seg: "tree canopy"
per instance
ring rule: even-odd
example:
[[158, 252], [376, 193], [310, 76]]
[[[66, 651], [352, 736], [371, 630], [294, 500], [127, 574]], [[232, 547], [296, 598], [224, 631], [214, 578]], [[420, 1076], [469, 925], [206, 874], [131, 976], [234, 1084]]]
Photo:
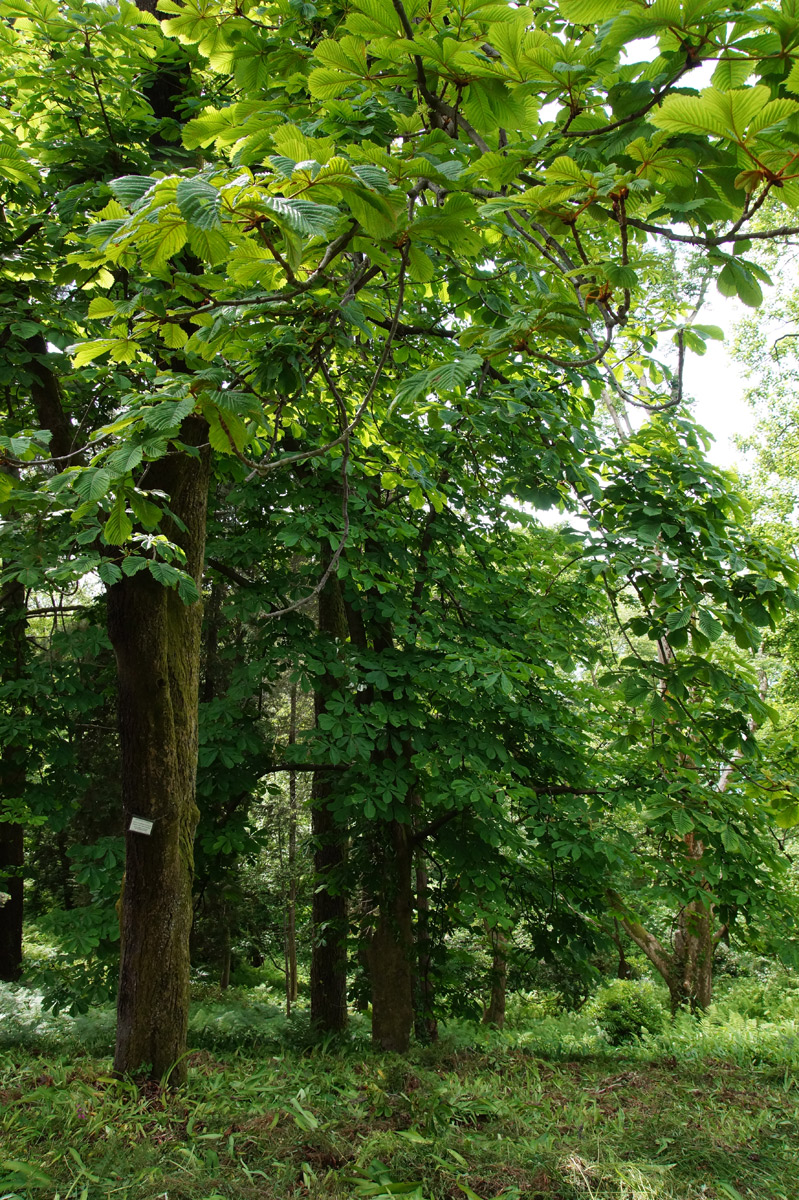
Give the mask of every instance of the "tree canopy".
[[[23, 827], [41, 821], [67, 844], [95, 843], [117, 864], [118, 815], [89, 830], [87, 792], [63, 787], [66, 772], [104, 770], [116, 744], [80, 718], [116, 697], [127, 866], [118, 905], [122, 935], [117, 1069], [170, 1070], [185, 1047], [195, 830], [199, 819], [202, 885], [233, 897], [238, 869], [265, 841], [257, 814], [275, 771], [310, 772], [316, 871], [316, 1020], [334, 1027], [345, 1018], [343, 945], [350, 925], [371, 982], [376, 1041], [402, 1050], [416, 1012], [434, 1013], [431, 906], [441, 950], [454, 927], [484, 923], [496, 952], [507, 932], [526, 922], [538, 951], [585, 956], [618, 920], [669, 982], [674, 1003], [705, 1004], [714, 943], [760, 903], [784, 865], [770, 828], [789, 783], [759, 751], [758, 729], [773, 716], [757, 658], [762, 636], [794, 602], [794, 561], [753, 529], [733, 479], [709, 466], [683, 390], [684, 361], [721, 332], [700, 320], [709, 286], [757, 307], [768, 275], [752, 246], [798, 233], [799, 6], [695, 1], [416, 2], [82, 4], [13, 0], [2, 4], [2, 452], [0, 472], [3, 744], [0, 864], [12, 878], [6, 973], [18, 971]], [[287, 684], [314, 698], [314, 726], [282, 747], [263, 701]], [[645, 890], [680, 914], [671, 951], [647, 928]], [[113, 898], [100, 888], [94, 946], [113, 936]], [[544, 509], [564, 514], [558, 530], [540, 526]]]

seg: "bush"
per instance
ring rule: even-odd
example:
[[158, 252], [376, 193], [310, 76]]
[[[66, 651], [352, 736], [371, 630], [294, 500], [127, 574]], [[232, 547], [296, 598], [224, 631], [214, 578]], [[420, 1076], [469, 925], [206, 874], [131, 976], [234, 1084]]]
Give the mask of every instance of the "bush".
[[589, 1007], [589, 1013], [597, 1022], [611, 1044], [615, 1046], [631, 1040], [645, 1032], [657, 1035], [667, 1023], [667, 1013], [659, 995], [651, 983], [625, 980], [618, 980], [598, 991]]
[[525, 992], [520, 991], [508, 997], [506, 1011], [506, 1024], [508, 1028], [526, 1028], [534, 1021], [549, 1017], [558, 1017], [564, 1010], [564, 1002], [561, 993], [541, 990], [534, 990]]

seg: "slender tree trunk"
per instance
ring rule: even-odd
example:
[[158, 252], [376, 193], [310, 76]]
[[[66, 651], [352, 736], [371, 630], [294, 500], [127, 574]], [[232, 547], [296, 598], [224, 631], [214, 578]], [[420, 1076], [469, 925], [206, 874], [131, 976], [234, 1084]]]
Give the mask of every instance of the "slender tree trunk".
[[[24, 831], [20, 823], [3, 820], [3, 800], [12, 801], [22, 798], [25, 793], [27, 748], [11, 728], [4, 738], [0, 758], [0, 890], [7, 898], [0, 906], [0, 980], [16, 982], [22, 972]], [[12, 685], [22, 678], [25, 640], [25, 590], [22, 584], [12, 580], [0, 590], [0, 646], [2, 683]]]
[[431, 975], [429, 879], [424, 849], [420, 846], [416, 852], [416, 960], [417, 968], [414, 995], [416, 1001], [414, 1027], [417, 1040], [423, 1044], [438, 1041], [438, 1029], [434, 1011], [434, 989]]
[[[345, 1028], [347, 1021], [346, 985], [347, 979], [346, 937], [347, 933], [347, 902], [342, 877], [346, 859], [345, 834], [333, 816], [330, 805], [334, 787], [330, 772], [314, 771], [311, 794], [312, 835], [314, 846], [314, 869], [316, 882], [312, 902], [313, 935], [310, 979], [311, 1017], [313, 1025], [321, 1032], [339, 1032]], [[319, 598], [319, 632], [332, 638], [345, 637], [348, 632], [338, 579], [331, 577]], [[324, 711], [328, 694], [337, 686], [334, 677], [324, 676], [315, 694], [316, 721]]]
[[230, 984], [230, 980], [232, 964], [231, 930], [229, 913], [226, 910], [223, 917], [223, 932], [222, 955], [220, 978], [220, 990], [227, 990]]
[[504, 1027], [506, 1008], [507, 955], [507, 937], [501, 928], [494, 926], [487, 929], [492, 955], [490, 1001], [483, 1018], [483, 1023], [500, 1029]]
[[[289, 1013], [291, 1004], [296, 1002], [298, 994], [296, 929], [296, 902], [297, 890], [296, 867], [297, 813], [297, 783], [295, 771], [289, 771], [289, 828], [288, 851], [289, 889], [286, 923], [287, 995], [287, 1009]], [[296, 684], [291, 687], [290, 700], [290, 714], [289, 741], [290, 746], [296, 742], [297, 703], [297, 689]]]
[[[0, 905], [0, 980], [15, 981], [22, 973], [24, 829], [19, 823], [0, 820], [0, 891], [9, 898]], [[51, 432], [50, 450], [59, 467], [66, 464], [71, 447], [70, 425], [63, 409], [58, 377], [47, 365], [49, 356], [44, 335], [37, 334], [23, 343], [31, 358], [26, 365], [32, 376], [31, 397], [40, 427]], [[11, 580], [0, 591], [0, 671], [4, 684], [20, 681], [23, 677], [26, 624], [25, 590], [22, 584]], [[0, 818], [2, 818], [2, 800], [21, 799], [25, 794], [27, 748], [14, 732], [4, 738], [0, 758]], [[4, 466], [3, 470], [18, 476], [17, 469]]]
[[[23, 826], [12, 822], [1, 822], [0, 827], [0, 890], [7, 899], [0, 901], [0, 980], [13, 982], [20, 978], [22, 970], [23, 910], [23, 885], [22, 870], [24, 859]], [[0, 766], [3, 776], [2, 786], [4, 791], [7, 778], [4, 767]]]
[[[126, 869], [120, 908], [121, 953], [114, 1069], [120, 1073], [149, 1069], [151, 1077], [159, 1078], [171, 1070], [170, 1083], [175, 1086], [185, 1078], [185, 1055], [189, 997], [189, 937], [192, 920], [193, 841], [198, 815], [195, 799], [202, 603], [186, 606], [175, 591], [158, 584], [146, 570], [116, 583], [108, 592], [108, 630], [117, 658], [123, 804], [126, 844]], [[186, 553], [186, 569], [199, 585], [202, 573], [209, 480], [209, 451], [204, 447], [197, 458], [173, 451], [149, 467], [147, 486], [167, 492], [171, 509], [187, 530], [165, 529]], [[192, 416], [181, 427], [181, 441], [199, 447], [207, 441], [206, 423]], [[153, 822], [151, 834], [129, 829], [134, 817]]]
[[413, 931], [412, 922], [413, 900], [412, 878], [413, 860], [412, 833], [410, 827], [394, 820], [383, 825], [385, 847], [382, 857], [383, 874], [378, 921], [369, 946], [369, 958], [372, 994], [372, 1040], [376, 1048], [403, 1053], [408, 1049], [413, 1021]]

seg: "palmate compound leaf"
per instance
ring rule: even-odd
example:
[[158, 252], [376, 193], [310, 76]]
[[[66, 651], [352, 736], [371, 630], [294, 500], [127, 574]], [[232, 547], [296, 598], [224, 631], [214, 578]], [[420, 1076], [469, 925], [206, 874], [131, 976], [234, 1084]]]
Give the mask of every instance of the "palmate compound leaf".
[[431, 369], [416, 372], [408, 376], [397, 389], [392, 407], [403, 406], [425, 396], [431, 392], [444, 393], [465, 384], [470, 377], [482, 364], [482, 360], [477, 354], [466, 354], [457, 359], [441, 363]]
[[688, 133], [725, 137], [742, 143], [749, 134], [759, 132], [790, 118], [799, 108], [799, 102], [787, 100], [772, 101], [769, 88], [759, 85], [749, 88], [721, 91], [713, 87], [703, 89], [699, 96], [674, 95], [666, 97], [659, 108], [649, 115], [650, 122], [660, 129], [673, 134]]
[[151, 574], [156, 581], [167, 587], [176, 587], [181, 599], [188, 605], [196, 602], [199, 598], [199, 592], [196, 584], [192, 578], [184, 572], [166, 563], [152, 559], [147, 565]]

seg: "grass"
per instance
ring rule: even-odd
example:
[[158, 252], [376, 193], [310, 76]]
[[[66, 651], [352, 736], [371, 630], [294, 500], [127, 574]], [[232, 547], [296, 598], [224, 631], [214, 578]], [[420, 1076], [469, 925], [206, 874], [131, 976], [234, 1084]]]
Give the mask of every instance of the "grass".
[[102, 1011], [80, 1019], [44, 1017], [28, 993], [8, 987], [0, 992], [0, 1200], [35, 1197], [45, 1200], [223, 1200], [268, 1200], [406, 1196], [416, 1200], [683, 1200], [796, 1200], [799, 1188], [799, 1037], [794, 1020], [764, 1021], [726, 1010], [700, 1024], [687, 1018], [647, 1041], [611, 1049], [587, 1016], [546, 1017], [500, 1035], [453, 1023], [434, 1047], [415, 1047], [406, 1059], [370, 1052], [366, 1023], [358, 1017], [346, 1044], [311, 1049], [305, 1016], [289, 1022], [257, 990], [217, 1002], [207, 998], [193, 1011], [189, 1085], [177, 1095], [109, 1076], [113, 1014]]

